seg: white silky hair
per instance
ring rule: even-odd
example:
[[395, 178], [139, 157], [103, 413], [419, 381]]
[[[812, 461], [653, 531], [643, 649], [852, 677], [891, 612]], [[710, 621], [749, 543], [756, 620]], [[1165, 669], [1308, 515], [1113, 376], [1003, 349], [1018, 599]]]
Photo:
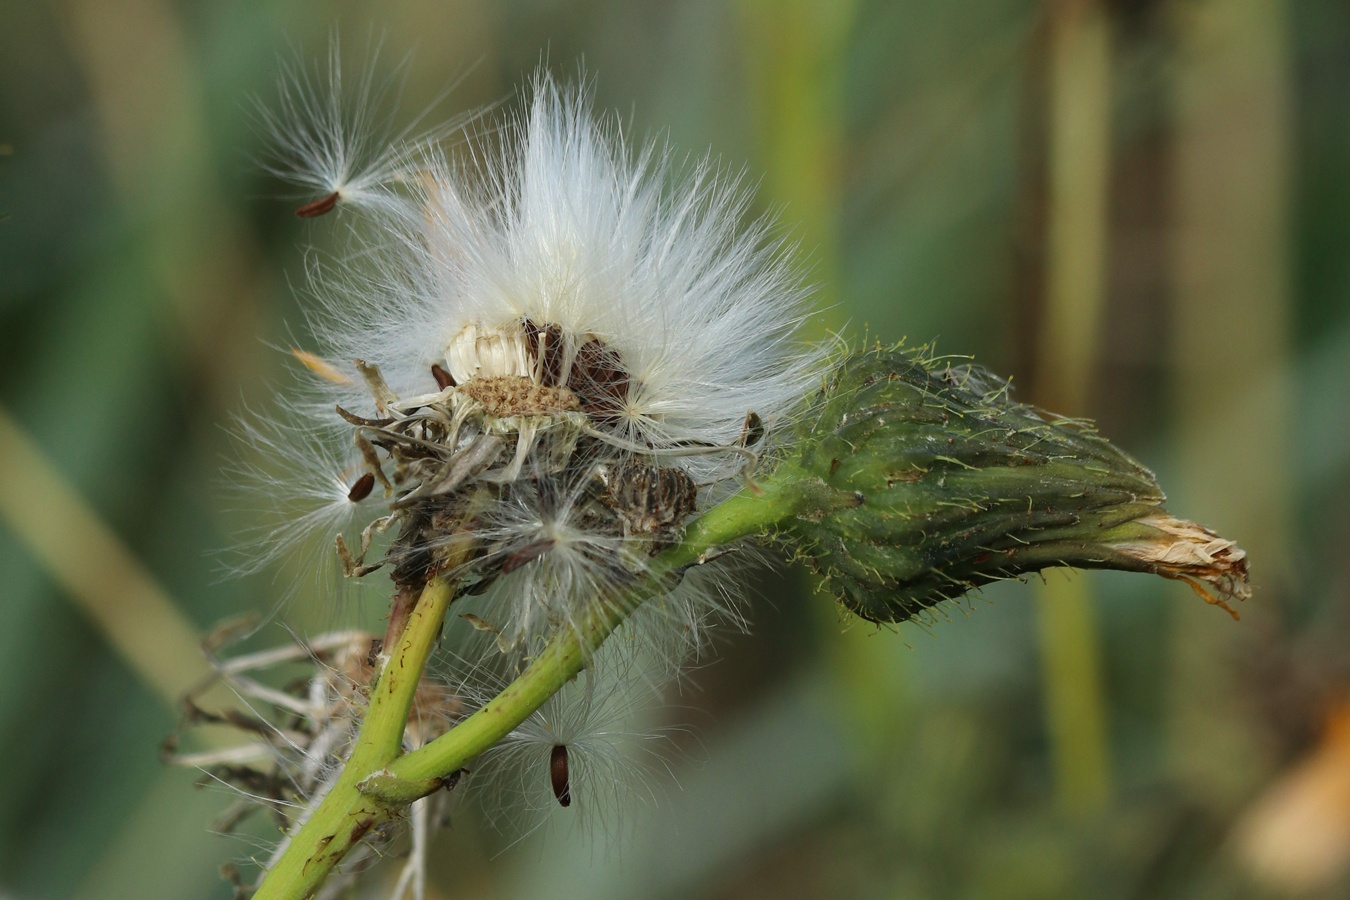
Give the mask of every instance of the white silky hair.
[[335, 204], [367, 209], [377, 208], [393, 216], [407, 211], [407, 204], [388, 190], [389, 185], [407, 177], [419, 148], [447, 138], [461, 130], [471, 116], [461, 116], [420, 131], [418, 126], [431, 112], [430, 107], [404, 127], [395, 127], [399, 96], [409, 61], [406, 57], [388, 77], [379, 77], [380, 44], [371, 45], [361, 66], [344, 66], [338, 41], [331, 42], [325, 68], [315, 71], [300, 63], [280, 62], [282, 76], [273, 106], [258, 102], [254, 111], [261, 129], [268, 138], [268, 152], [259, 162], [265, 171], [301, 186], [311, 201], [333, 193]]
[[[526, 550], [529, 556], [510, 574], [502, 577], [480, 596], [462, 598], [456, 609], [469, 612], [495, 631], [499, 651], [522, 664], [542, 647], [554, 629], [584, 630], [595, 611], [625, 609], [630, 601], [624, 593], [649, 566], [646, 545], [638, 540], [587, 530], [583, 482], [523, 478], [509, 497], [484, 511], [475, 536], [495, 549], [489, 555], [501, 560]], [[621, 654], [666, 662], [661, 672], [648, 660], [641, 668], [654, 690], [679, 676], [684, 666], [698, 660], [707, 649], [706, 631], [718, 622], [745, 628], [737, 598], [727, 585], [735, 579], [731, 569], [745, 559], [716, 559], [685, 572], [676, 584], [641, 604], [606, 644], [611, 661]]]
[[[543, 72], [535, 76], [527, 111], [501, 128], [478, 128], [453, 157], [435, 140], [409, 145], [349, 179], [361, 185], [346, 204], [359, 212], [345, 256], [310, 265], [310, 289], [321, 309], [313, 324], [325, 355], [336, 360], [364, 359], [379, 365], [392, 388], [405, 396], [431, 391], [429, 366], [446, 363], [447, 348], [467, 327], [485, 331], [519, 329], [523, 320], [558, 326], [578, 339], [595, 337], [617, 353], [631, 378], [626, 399], [609, 429], [619, 437], [661, 450], [691, 443], [726, 445], [736, 441], [751, 410], [772, 430], [817, 381], [821, 356], [795, 343], [793, 335], [807, 311], [808, 292], [793, 268], [790, 249], [765, 218], [746, 223], [749, 194], [707, 159], [677, 167], [669, 150], [651, 142], [635, 153], [616, 120], [594, 118], [585, 89], [561, 87]], [[733, 456], [689, 456], [672, 461], [700, 480], [727, 477], [743, 463]], [[298, 157], [296, 181], [316, 184], [333, 153], [316, 153], [307, 171]], [[335, 402], [366, 404], [360, 386], [329, 386]]]
[[283, 400], [278, 409], [265, 413], [246, 413], [237, 418], [232, 434], [248, 453], [230, 464], [224, 472], [232, 495], [248, 507], [250, 524], [240, 535], [239, 544], [222, 555], [226, 573], [235, 576], [251, 575], [282, 563], [313, 578], [325, 591], [336, 592], [346, 587], [334, 542], [339, 533], [350, 542], [358, 542], [361, 530], [381, 515], [379, 489], [360, 503], [349, 498], [352, 486], [362, 473], [362, 460], [352, 441], [349, 427], [319, 426], [305, 407]]
[[[237, 431], [258, 459], [237, 466], [272, 517], [255, 531], [235, 568], [248, 572], [301, 553], [307, 570], [339, 572], [334, 536], [356, 549], [363, 528], [386, 521], [393, 489], [383, 479], [355, 500], [352, 487], [371, 473], [373, 446], [364, 455], [335, 405], [367, 419], [383, 416], [355, 362], [371, 365], [408, 411], [443, 392], [432, 366], [520, 377], [530, 363], [525, 326], [560, 329], [572, 352], [593, 340], [615, 355], [626, 381], [616, 407], [583, 427], [601, 446], [556, 472], [549, 460], [528, 460], [522, 478], [504, 479], [487, 508], [476, 512], [473, 538], [500, 575], [483, 596], [457, 599], [448, 634], [471, 627], [455, 687], [470, 704], [487, 702], [557, 629], [582, 627], [599, 606], [626, 603], [660, 542], [678, 538], [594, 525], [598, 471], [620, 459], [679, 468], [699, 486], [700, 510], [739, 485], [747, 454], [740, 444], [752, 411], [773, 437], [819, 382], [824, 356], [795, 339], [810, 300], [787, 243], [768, 219], [749, 216], [751, 199], [740, 180], [709, 159], [681, 161], [663, 143], [630, 144], [615, 117], [593, 115], [587, 89], [562, 87], [543, 71], [534, 77], [522, 111], [495, 128], [480, 118], [463, 140], [447, 141], [468, 119], [418, 134], [394, 128], [380, 105], [397, 93], [392, 82], [344, 78], [335, 47], [326, 79], [292, 67], [275, 111], [261, 115], [278, 151], [268, 169], [333, 202], [339, 249], [307, 256], [305, 292], [314, 300], [309, 326], [314, 345], [301, 348], [301, 389], [279, 391], [273, 412], [244, 418]], [[663, 733], [643, 734], [639, 715], [703, 649], [709, 620], [738, 618], [726, 560], [688, 571], [676, 587], [646, 601], [587, 663], [587, 670], [472, 766], [462, 788], [494, 797], [497, 822], [529, 829], [559, 813], [548, 769], [553, 746], [567, 746], [576, 808], [561, 815], [583, 819], [650, 793], [662, 763]]]
[[[497, 348], [520, 345], [523, 321], [560, 328], [576, 346], [594, 338], [616, 353], [628, 380], [620, 406], [594, 427], [625, 453], [639, 452], [656, 465], [677, 466], [702, 486], [700, 508], [730, 492], [747, 462], [734, 450], [753, 411], [772, 436], [818, 383], [824, 355], [795, 340], [810, 295], [794, 270], [791, 249], [766, 218], [746, 220], [750, 197], [739, 182], [708, 159], [678, 164], [668, 148], [653, 141], [634, 149], [615, 118], [593, 116], [585, 87], [562, 88], [544, 71], [534, 76], [524, 110], [495, 128], [479, 117], [472, 133], [446, 148], [447, 128], [410, 138], [374, 108], [395, 91], [366, 76], [348, 98], [334, 49], [327, 80], [292, 69], [278, 111], [264, 116], [291, 179], [313, 190], [341, 192], [335, 211], [340, 250], [308, 254], [306, 289], [313, 301], [309, 324], [317, 356], [347, 378], [300, 371], [304, 388], [279, 394], [278, 412], [246, 421], [241, 432], [265, 460], [246, 476], [273, 512], [269, 525], [255, 532], [237, 569], [261, 568], [307, 545], [307, 556], [330, 553], [335, 532], [343, 532], [350, 547], [384, 505], [380, 488], [360, 504], [347, 501], [340, 479], [360, 477], [361, 459], [334, 407], [375, 416], [369, 388], [350, 364], [357, 359], [376, 365], [394, 393], [407, 399], [437, 392], [431, 365], [462, 366], [463, 335], [502, 335]], [[625, 555], [613, 536], [563, 528], [549, 553], [500, 580], [521, 597], [502, 633], [530, 638], [558, 619], [574, 620], [579, 596], [612, 597], [601, 561]], [[521, 493], [487, 517], [495, 528], [516, 529], [524, 543], [546, 537], [547, 524], [571, 524], [542, 493], [539, 509], [521, 509]], [[690, 627], [720, 603], [717, 589], [685, 589], [663, 603]]]

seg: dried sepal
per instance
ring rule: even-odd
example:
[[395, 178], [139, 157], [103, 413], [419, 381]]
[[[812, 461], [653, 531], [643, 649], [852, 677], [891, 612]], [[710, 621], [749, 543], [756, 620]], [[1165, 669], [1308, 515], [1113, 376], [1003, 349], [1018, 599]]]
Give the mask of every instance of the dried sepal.
[[[216, 676], [184, 696], [182, 727], [165, 741], [164, 758], [168, 763], [201, 769], [207, 782], [229, 786], [242, 796], [215, 821], [213, 830], [230, 834], [248, 817], [260, 811], [268, 813], [282, 831], [289, 831], [321, 799], [344, 765], [363, 717], [374, 672], [371, 656], [379, 639], [358, 630], [333, 632], [249, 653], [223, 656], [220, 651], [256, 629], [256, 620], [230, 621], [213, 630], [203, 642], [203, 650]], [[417, 687], [404, 738], [406, 749], [413, 749], [442, 734], [468, 712], [463, 696], [445, 683], [426, 676]], [[348, 860], [346, 880], [378, 861], [397, 834], [397, 828], [371, 828], [366, 830], [364, 847]], [[212, 749], [187, 751], [181, 745], [204, 727], [231, 733], [234, 739], [218, 738]], [[207, 708], [200, 698], [219, 684], [229, 688], [237, 705]], [[440, 817], [413, 814], [414, 827], [429, 830]], [[231, 874], [232, 883], [241, 884], [237, 871]], [[297, 667], [308, 676], [294, 678]], [[413, 839], [424, 846], [426, 834]], [[420, 856], [408, 865], [424, 865]], [[431, 797], [418, 803], [440, 802]]]

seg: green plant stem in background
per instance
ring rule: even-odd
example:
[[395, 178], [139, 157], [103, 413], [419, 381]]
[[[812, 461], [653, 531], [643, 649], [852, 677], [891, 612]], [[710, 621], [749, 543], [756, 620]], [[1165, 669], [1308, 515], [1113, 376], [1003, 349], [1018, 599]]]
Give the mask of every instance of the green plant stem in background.
[[201, 657], [192, 626], [150, 572], [89, 505], [5, 409], [0, 411], [0, 520], [17, 535], [133, 672], [167, 705], [176, 706], [181, 685], [201, 680], [210, 673]]
[[821, 338], [844, 324], [837, 302], [841, 167], [840, 162], [845, 142], [843, 92], [847, 42], [856, 13], [857, 0], [738, 0], [739, 36], [745, 56], [752, 120], [759, 159], [765, 172], [764, 194], [770, 204], [791, 208], [804, 246], [815, 247], [810, 274], [817, 286], [816, 313], [804, 327], [812, 337]]
[[[1320, 216], [1297, 212], [1300, 206], [1329, 210], [1318, 197], [1345, 196], [1312, 189], [1295, 164], [1307, 115], [1303, 64], [1293, 56], [1305, 45], [1293, 27], [1301, 3], [1205, 0], [1184, 6], [1185, 14], [1171, 17], [1165, 39], [1172, 48], [1168, 105], [1174, 115], [1167, 196], [1174, 237], [1167, 254], [1173, 272], [1168, 317], [1176, 334], [1204, 338], [1171, 341], [1165, 394], [1175, 423], [1176, 480], [1185, 501], [1237, 533], [1259, 558], [1271, 616], [1261, 629], [1217, 633], [1185, 607], [1175, 611], [1162, 633], [1170, 649], [1166, 680], [1187, 689], [1168, 693], [1165, 742], [1167, 775], [1185, 788], [1188, 803], [1208, 815], [1224, 815], [1239, 798], [1247, 798], [1280, 758], [1268, 733], [1253, 725], [1250, 710], [1233, 702], [1233, 662], [1274, 652], [1269, 640], [1295, 626], [1284, 609], [1302, 608], [1332, 574], [1311, 567], [1322, 522], [1312, 510], [1343, 505], [1333, 497], [1342, 476], [1321, 477], [1302, 470], [1310, 435], [1308, 398], [1324, 389], [1312, 374], [1291, 380], [1299, 332], [1310, 336], [1337, 321], [1325, 312], [1305, 313], [1337, 293], [1299, 283], [1310, 244], [1292, 253], [1291, 241]], [[1345, 395], [1341, 392], [1334, 417], [1344, 422]], [[1333, 258], [1344, 259], [1344, 241], [1334, 242]], [[1310, 502], [1306, 508], [1291, 504], [1302, 493]], [[1306, 649], [1284, 651], [1303, 661]], [[1304, 21], [1306, 35], [1322, 30]], [[1333, 171], [1344, 172], [1342, 151]]]
[[[1045, 4], [1048, 49], [1047, 244], [1045, 303], [1036, 380], [1038, 401], [1067, 415], [1084, 415], [1090, 405], [1106, 297], [1112, 103], [1110, 19], [1101, 0], [1049, 0]], [[1094, 614], [1092, 583], [1086, 579], [1054, 578], [1039, 586], [1037, 607], [1045, 713], [1059, 808], [1073, 816], [1094, 816], [1109, 805], [1112, 780], [1100, 656], [1101, 640]]]

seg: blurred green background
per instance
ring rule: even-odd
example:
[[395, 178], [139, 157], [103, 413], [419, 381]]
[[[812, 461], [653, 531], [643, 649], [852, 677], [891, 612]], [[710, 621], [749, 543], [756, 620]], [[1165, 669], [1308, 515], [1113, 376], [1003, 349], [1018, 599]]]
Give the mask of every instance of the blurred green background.
[[[509, 846], [466, 808], [438, 838], [431, 897], [1219, 898], [1350, 895], [1350, 106], [1350, 6], [1341, 0], [966, 0], [659, 2], [511, 0], [218, 3], [162, 0], [7, 1], [0, 13], [0, 684], [0, 896], [18, 898], [228, 898], [216, 866], [257, 851], [206, 829], [230, 797], [158, 762], [159, 743], [177, 723], [177, 695], [203, 672], [195, 641], [225, 616], [273, 608], [295, 574], [222, 581], [217, 556], [238, 524], [217, 473], [236, 451], [222, 425], [281, 383], [290, 334], [301, 329], [302, 248], [332, 232], [292, 218], [288, 189], [262, 174], [251, 104], [275, 95], [279, 60], [321, 59], [333, 32], [354, 48], [383, 37], [382, 65], [412, 53], [404, 108], [415, 111], [458, 78], [444, 115], [516, 97], [535, 65], [593, 76], [596, 104], [696, 155], [710, 149], [756, 184], [758, 201], [800, 239], [822, 310], [818, 329], [938, 344], [1013, 376], [1021, 398], [1099, 420], [1103, 432], [1156, 468], [1176, 514], [1204, 522], [1249, 550], [1256, 592], [1236, 624], [1177, 584], [1140, 576], [1062, 574], [989, 588], [929, 627], [848, 626], [793, 570], [770, 574], [749, 589], [753, 634], [729, 636], [673, 720], [693, 723], [659, 800], [628, 811], [613, 843], [562, 829]], [[323, 598], [302, 588], [285, 621], [327, 624]], [[373, 624], [385, 609], [378, 592], [350, 612]]]

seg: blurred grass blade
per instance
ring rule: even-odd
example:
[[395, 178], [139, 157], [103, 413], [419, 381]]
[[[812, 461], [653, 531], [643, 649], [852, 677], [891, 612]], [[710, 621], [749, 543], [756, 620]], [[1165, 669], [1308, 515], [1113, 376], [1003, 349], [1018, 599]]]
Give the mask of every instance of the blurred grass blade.
[[[1106, 287], [1105, 259], [1108, 245], [1112, 91], [1110, 19], [1099, 0], [1049, 0], [1045, 5], [1048, 45], [1048, 132], [1046, 137], [1048, 173], [1046, 288], [1035, 383], [1038, 401], [1046, 408], [1077, 416], [1087, 414], [1098, 353]], [[1042, 684], [1059, 807], [1074, 815], [1094, 815], [1109, 805], [1112, 779], [1105, 700], [1101, 678], [1101, 638], [1093, 615], [1091, 582], [1084, 578], [1048, 578], [1040, 588], [1037, 608], [1041, 645]]]
[[9, 413], [0, 409], [0, 483], [0, 518], [23, 542], [124, 661], [160, 697], [173, 708], [184, 688], [209, 674], [199, 649], [194, 628], [145, 568], [50, 463]]
[[[1176, 65], [1174, 199], [1176, 223], [1175, 290], [1171, 314], [1176, 333], [1195, 337], [1173, 344], [1171, 394], [1178, 423], [1178, 483], [1186, 487], [1188, 502], [1203, 506], [1226, 529], [1240, 529], [1250, 550], [1262, 559], [1263, 605], [1273, 627], [1286, 600], [1299, 592], [1299, 572], [1291, 561], [1290, 545], [1310, 539], [1307, 526], [1292, 513], [1292, 435], [1297, 434], [1296, 401], [1286, 389], [1294, 311], [1290, 291], [1291, 155], [1297, 102], [1286, 3], [1258, 0], [1204, 1], [1175, 16]], [[1227, 812], [1232, 798], [1251, 796], [1255, 776], [1269, 765], [1269, 743], [1232, 701], [1234, 661], [1269, 651], [1257, 632], [1225, 633], [1208, 628], [1183, 608], [1171, 621], [1171, 682], [1188, 686], [1169, 695], [1168, 749], [1174, 776], [1201, 805]]]
[[739, 0], [738, 9], [752, 95], [755, 132], [765, 178], [765, 194], [771, 203], [787, 208], [799, 232], [795, 237], [814, 253], [811, 277], [818, 284], [817, 311], [805, 328], [814, 338], [842, 325], [835, 292], [839, 283], [839, 240], [841, 193], [839, 165], [843, 142], [843, 66], [856, 4], [853, 0]]

